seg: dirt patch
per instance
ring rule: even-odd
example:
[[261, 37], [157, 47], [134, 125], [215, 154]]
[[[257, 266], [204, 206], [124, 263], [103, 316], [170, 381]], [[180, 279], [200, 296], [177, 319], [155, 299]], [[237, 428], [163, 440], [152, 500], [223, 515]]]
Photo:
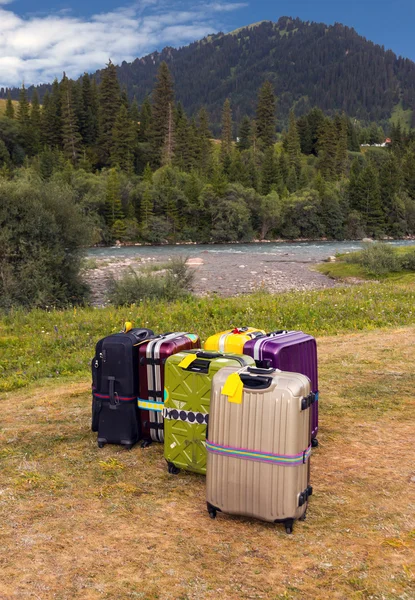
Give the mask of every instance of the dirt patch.
[[95, 434], [90, 433], [90, 382], [49, 382], [2, 396], [2, 427], [0, 433], [0, 508], [1, 530], [0, 561], [0, 598], [82, 599], [209, 600], [225, 599], [320, 600], [411, 600], [415, 595], [415, 453], [413, 444], [414, 418], [415, 328], [326, 337], [319, 340], [320, 378], [320, 447], [312, 452], [311, 467], [313, 491], [306, 522], [296, 524], [293, 536], [287, 536], [283, 528], [253, 520], [219, 515], [215, 522], [209, 519], [205, 506], [205, 478], [185, 473], [168, 475], [161, 445], [127, 452], [110, 445], [99, 451]]

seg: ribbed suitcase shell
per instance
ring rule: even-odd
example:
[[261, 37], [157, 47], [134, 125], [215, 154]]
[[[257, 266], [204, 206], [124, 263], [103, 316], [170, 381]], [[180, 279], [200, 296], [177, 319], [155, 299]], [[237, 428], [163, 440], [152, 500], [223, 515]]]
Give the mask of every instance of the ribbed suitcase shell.
[[[139, 401], [142, 435], [143, 440], [162, 442], [164, 441], [162, 408], [164, 400], [164, 377], [165, 363], [168, 357], [178, 352], [195, 348], [200, 348], [200, 339], [198, 335], [185, 332], [174, 332], [161, 335], [147, 343], [140, 346], [139, 351]], [[142, 399], [160, 403], [160, 410], [146, 410], [142, 408]]]
[[[229, 367], [221, 370], [213, 377], [208, 442], [224, 446], [268, 453], [293, 456], [310, 448], [310, 409], [301, 410], [302, 399], [310, 394], [310, 382], [305, 375], [275, 371], [271, 374], [272, 384], [266, 389], [248, 389], [244, 383], [242, 404], [229, 402], [228, 397], [221, 394], [221, 390], [230, 374], [236, 372], [237, 368]], [[300, 496], [309, 486], [309, 459], [299, 466], [271, 464], [230, 456], [215, 454], [209, 451], [207, 470], [207, 505], [226, 513], [253, 517], [271, 522], [283, 521], [301, 518], [307, 507], [307, 502], [299, 506]]]
[[[169, 472], [176, 472], [170, 466], [201, 474], [206, 474], [207, 453], [205, 444], [207, 424], [209, 416], [212, 378], [220, 369], [230, 365], [240, 368], [245, 365], [255, 365], [254, 360], [249, 356], [212, 353], [196, 350], [189, 350], [172, 355], [166, 360], [165, 371], [164, 440], [164, 455], [169, 467]], [[179, 367], [180, 362], [189, 354], [197, 354], [197, 359], [186, 368]]]
[[[243, 354], [243, 348], [245, 343], [261, 334], [265, 334], [265, 331], [250, 327], [244, 327], [240, 328], [236, 328], [233, 330], [228, 330], [215, 334], [207, 339], [204, 345], [204, 350], [216, 351], [239, 354]], [[239, 330], [239, 333], [234, 333], [235, 330]]]
[[[311, 390], [315, 393], [318, 399], [318, 373], [317, 346], [315, 338], [300, 331], [283, 331], [268, 334], [264, 337], [256, 338], [245, 343], [244, 348], [244, 353], [253, 357], [259, 366], [265, 361], [270, 361], [270, 366], [276, 369], [300, 373], [307, 376], [311, 382]], [[311, 432], [312, 440], [316, 438], [318, 431], [318, 401], [315, 401], [311, 409]]]

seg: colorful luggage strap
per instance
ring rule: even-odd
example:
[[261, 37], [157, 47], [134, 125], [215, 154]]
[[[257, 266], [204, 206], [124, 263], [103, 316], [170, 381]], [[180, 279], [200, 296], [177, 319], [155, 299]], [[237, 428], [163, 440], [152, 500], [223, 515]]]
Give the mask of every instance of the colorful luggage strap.
[[164, 419], [174, 420], [178, 420], [192, 424], [199, 425], [207, 425], [209, 418], [209, 414], [202, 413], [193, 411], [189, 411], [181, 410], [177, 409], [165, 408], [163, 412]]
[[270, 464], [275, 464], [281, 466], [298, 466], [305, 463], [309, 458], [311, 454], [311, 445], [304, 451], [295, 455], [281, 455], [233, 447], [229, 446], [225, 446], [206, 441], [206, 445], [207, 451], [216, 454], [249, 460], [264, 462]]
[[138, 407], [141, 409], [148, 410], [152, 410], [158, 412], [163, 412], [164, 402], [158, 402], [146, 399], [137, 398], [138, 402]]

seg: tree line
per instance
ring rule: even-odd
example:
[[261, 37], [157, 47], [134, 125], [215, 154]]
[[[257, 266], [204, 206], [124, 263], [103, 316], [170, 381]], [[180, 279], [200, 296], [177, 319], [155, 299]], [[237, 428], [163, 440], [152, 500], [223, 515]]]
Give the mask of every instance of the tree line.
[[258, 91], [255, 118], [244, 117], [237, 125], [234, 120], [232, 103], [227, 99], [222, 107], [220, 139], [213, 139], [207, 111], [202, 106], [196, 118], [188, 118], [181, 104], [176, 102], [172, 77], [166, 63], [161, 63], [152, 95], [139, 106], [120, 87], [115, 66], [109, 61], [99, 84], [87, 74], [79, 81], [71, 81], [64, 75], [61, 82], [55, 81], [51, 93], [46, 95], [41, 106], [35, 94], [29, 104], [26, 88], [22, 87], [17, 107], [8, 97], [5, 115], [0, 121], [0, 177], [13, 183], [30, 178], [34, 187], [52, 182], [56, 189], [68, 190], [89, 227], [92, 238], [84, 243], [143, 242], [154, 243], [184, 241], [211, 242], [249, 241], [254, 238], [324, 238], [335, 239], [390, 236], [397, 237], [415, 234], [415, 137], [397, 125], [389, 132], [392, 141], [389, 148], [359, 148], [363, 140], [382, 142], [386, 133], [377, 125], [361, 128], [344, 113], [327, 116], [317, 107], [298, 118], [291, 109], [287, 129], [277, 134], [278, 100], [271, 82], [266, 81]]

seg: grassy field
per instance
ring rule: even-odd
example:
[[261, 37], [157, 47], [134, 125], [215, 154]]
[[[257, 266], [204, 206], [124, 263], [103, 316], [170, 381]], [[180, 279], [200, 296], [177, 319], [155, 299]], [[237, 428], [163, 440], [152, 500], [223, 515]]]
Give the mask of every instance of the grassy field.
[[184, 330], [199, 333], [202, 339], [215, 332], [235, 326], [252, 325], [270, 331], [283, 328], [304, 330], [316, 335], [415, 324], [415, 285], [407, 283], [386, 282], [308, 292], [273, 295], [265, 294], [234, 298], [215, 298], [191, 299], [170, 304], [151, 302], [128, 308], [76, 309], [49, 312], [38, 310], [30, 312], [14, 311], [0, 318], [0, 392], [18, 389], [42, 378], [61, 380], [69, 376], [84, 377], [88, 375], [96, 341], [101, 337], [120, 330], [126, 320], [133, 321], [135, 326], [149, 327], [158, 332]]
[[[96, 448], [96, 435], [90, 432], [90, 379], [84, 373], [81, 380], [70, 375], [65, 381], [43, 380], [24, 389], [3, 394], [1, 401], [0, 460], [0, 514], [1, 524], [0, 565], [0, 599], [20, 598], [71, 600], [117, 599], [174, 600], [260, 599], [283, 600], [409, 600], [415, 598], [415, 456], [414, 445], [415, 327], [336, 335], [319, 339], [321, 410], [320, 447], [314, 451], [311, 462], [313, 491], [306, 522], [296, 524], [293, 535], [288, 537], [282, 527], [219, 514], [215, 522], [206, 513], [204, 477], [183, 473], [176, 476], [168, 475], [160, 444], [125, 452], [117, 447]], [[73, 341], [71, 326], [96, 337], [99, 322], [102, 333], [120, 325], [121, 313], [81, 312], [69, 319], [53, 314], [44, 316], [43, 325], [58, 323], [59, 333]], [[40, 314], [16, 315], [15, 335], [28, 336], [31, 321], [34, 347], [47, 335], [40, 332]], [[92, 354], [92, 341], [83, 356]], [[64, 346], [72, 356], [73, 343]], [[177, 306], [172, 320], [179, 318]], [[56, 339], [47, 350], [52, 353]], [[263, 312], [260, 321], [268, 322]], [[23, 359], [27, 346], [20, 351]]]

